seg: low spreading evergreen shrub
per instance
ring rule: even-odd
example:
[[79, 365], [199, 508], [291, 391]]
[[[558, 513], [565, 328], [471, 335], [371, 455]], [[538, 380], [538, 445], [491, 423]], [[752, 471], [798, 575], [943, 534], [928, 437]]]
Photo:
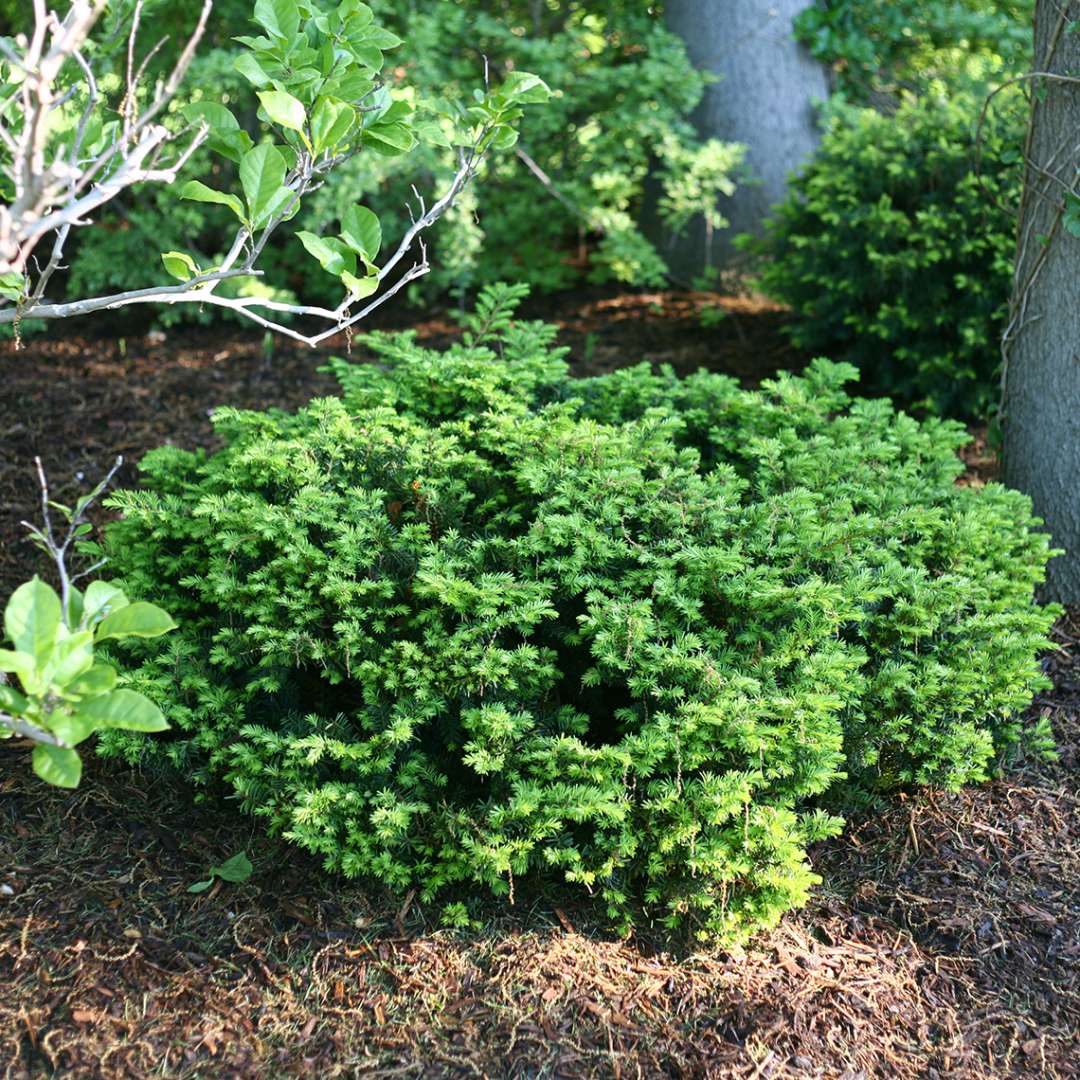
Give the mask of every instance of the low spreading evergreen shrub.
[[488, 293], [460, 345], [436, 353], [406, 334], [373, 338], [378, 364], [334, 364], [343, 392], [292, 414], [220, 409], [213, 419], [226, 448], [211, 454], [164, 447], [143, 459], [144, 489], [119, 493], [107, 548], [129, 587], [167, 606], [181, 627], [160, 644], [145, 644], [132, 685], [161, 702], [173, 731], [152, 741], [110, 732], [105, 753], [167, 762], [203, 785], [224, 783], [252, 814], [335, 869], [434, 896], [453, 884], [512, 895], [527, 881], [565, 881], [602, 897], [616, 920], [656, 918], [738, 939], [803, 901], [814, 880], [806, 848], [840, 828], [839, 807], [908, 783], [977, 781], [1022, 733], [1020, 712], [1043, 681], [1037, 659], [1053, 614], [1032, 601], [1049, 552], [1024, 497], [998, 486], [957, 487], [962, 429], [952, 421], [917, 422], [880, 401], [851, 401], [842, 387], [854, 370], [822, 361], [749, 392], [722, 375], [654, 373], [644, 366], [593, 379], [571, 379], [549, 327], [509, 319], [515, 289]]
[[999, 346], [1006, 319], [1015, 244], [1013, 214], [1022, 181], [1023, 118], [1010, 109], [988, 116], [976, 149], [980, 101], [962, 95], [947, 103], [930, 98], [909, 102], [889, 117], [867, 108], [836, 106], [817, 155], [791, 186], [789, 196], [774, 211], [763, 240], [747, 244], [762, 257], [761, 282], [764, 291], [793, 307], [791, 334], [794, 344], [810, 353], [825, 353], [857, 364], [867, 389], [898, 395], [905, 402], [960, 417], [985, 415], [997, 403]]

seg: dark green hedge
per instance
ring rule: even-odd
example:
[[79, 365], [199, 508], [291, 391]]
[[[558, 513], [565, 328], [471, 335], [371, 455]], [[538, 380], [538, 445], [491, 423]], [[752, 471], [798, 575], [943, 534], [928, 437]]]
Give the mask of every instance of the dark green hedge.
[[1011, 111], [998, 120], [990, 115], [976, 150], [978, 103], [962, 98], [950, 103], [926, 99], [904, 105], [895, 115], [837, 106], [816, 158], [792, 184], [788, 198], [775, 209], [764, 240], [750, 246], [764, 259], [760, 279], [765, 291], [793, 307], [792, 339], [799, 348], [848, 360], [858, 366], [867, 389], [894, 394], [910, 404], [961, 417], [984, 416], [997, 404], [999, 351], [1010, 293], [1016, 206], [1022, 181], [1023, 124]]

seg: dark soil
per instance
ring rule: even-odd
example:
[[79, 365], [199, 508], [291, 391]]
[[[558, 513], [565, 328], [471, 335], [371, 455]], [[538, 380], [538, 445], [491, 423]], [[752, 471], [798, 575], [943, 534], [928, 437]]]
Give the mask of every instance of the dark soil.
[[[194, 805], [190, 789], [91, 759], [78, 792], [48, 790], [30, 775], [23, 746], [0, 743], [0, 1067], [6, 1077], [273, 1077], [770, 1078], [1063, 1078], [1080, 1076], [1080, 614], [1061, 621], [1046, 666], [1056, 685], [1032, 706], [1055, 726], [1061, 760], [1014, 762], [1000, 779], [959, 793], [918, 791], [815, 850], [815, 867], [825, 877], [812, 904], [742, 951], [719, 953], [648, 935], [621, 941], [606, 934], [594, 911], [535, 896], [510, 908], [489, 903], [474, 930], [439, 930], [438, 909], [325, 875], [311, 859], [261, 835], [258, 825], [217, 804]], [[31, 455], [41, 453], [59, 489], [82, 489], [118, 451], [131, 459], [166, 440], [193, 446], [211, 440], [206, 411], [218, 403], [291, 406], [329, 388], [310, 353], [262, 355], [258, 342], [237, 333], [175, 335], [161, 343], [78, 340], [27, 343], [22, 352], [2, 354], [0, 485], [5, 536], [0, 594], [40, 566], [11, 528], [12, 519], [35, 514]], [[559, 319], [581, 370], [645, 358], [728, 369], [749, 380], [799, 362], [777, 334], [780, 312], [747, 308], [705, 331], [694, 313], [697, 298], [663, 293], [658, 300], [596, 295], [544, 312]], [[188, 886], [240, 849], [249, 852], [257, 870], [248, 882], [190, 895]], [[993, 475], [993, 454], [977, 443], [968, 459], [970, 483]], [[441, 315], [419, 327], [433, 341], [452, 332]]]

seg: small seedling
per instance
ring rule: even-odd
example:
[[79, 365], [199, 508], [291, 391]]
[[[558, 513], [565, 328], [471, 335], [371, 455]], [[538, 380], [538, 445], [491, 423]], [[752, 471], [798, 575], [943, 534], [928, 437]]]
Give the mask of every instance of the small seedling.
[[249, 879], [253, 871], [253, 867], [246, 853], [242, 851], [228, 859], [224, 863], [210, 868], [208, 878], [192, 884], [187, 891], [191, 893], [202, 893], [209, 889], [214, 883], [215, 879], [225, 882], [234, 883], [243, 883]]

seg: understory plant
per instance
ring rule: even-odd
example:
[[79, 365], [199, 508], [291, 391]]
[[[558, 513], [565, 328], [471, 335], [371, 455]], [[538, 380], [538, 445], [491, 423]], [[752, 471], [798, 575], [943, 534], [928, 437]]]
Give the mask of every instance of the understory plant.
[[[31, 759], [35, 774], [48, 783], [69, 789], [78, 785], [83, 764], [76, 748], [94, 734], [108, 729], [152, 733], [169, 728], [159, 707], [138, 691], [117, 687], [118, 671], [100, 657], [100, 646], [115, 640], [161, 637], [176, 625], [162, 609], [143, 601], [132, 602], [115, 583], [94, 579], [81, 591], [76, 583], [102, 567], [100, 563], [81, 573], [72, 572], [68, 562], [78, 541], [91, 529], [85, 513], [107, 486], [122, 462], [118, 461], [101, 483], [70, 508], [52, 501], [40, 459], [37, 464], [42, 496], [42, 525], [30, 527], [33, 540], [48, 556], [60, 581], [60, 594], [37, 577], [15, 589], [4, 611], [4, 633], [12, 648], [0, 648], [0, 739], [18, 737], [33, 743]], [[63, 515], [67, 527], [54, 528], [53, 515]]]
[[378, 363], [332, 362], [342, 393], [292, 413], [218, 409], [213, 418], [224, 448], [214, 453], [163, 447], [142, 460], [143, 488], [118, 493], [105, 545], [127, 587], [173, 610], [182, 628], [160, 643], [143, 642], [131, 686], [162, 702], [174, 729], [163, 739], [106, 733], [105, 754], [176, 768], [208, 793], [231, 793], [249, 813], [335, 870], [434, 897], [453, 885], [515, 898], [525, 886], [544, 882], [597, 895], [622, 925], [654, 920], [735, 941], [803, 902], [815, 880], [807, 848], [841, 828], [840, 809], [912, 784], [980, 781], [1025, 734], [1023, 710], [1044, 680], [1037, 660], [1054, 613], [1033, 601], [1049, 552], [1025, 497], [997, 485], [957, 487], [964, 430], [952, 421], [917, 422], [881, 400], [852, 400], [844, 390], [855, 369], [822, 361], [749, 392], [728, 377], [703, 372], [686, 379], [644, 365], [597, 378], [572, 379], [550, 326], [512, 319], [520, 288], [487, 291], [459, 343], [439, 352], [421, 348], [410, 333], [365, 338]]
[[761, 240], [745, 242], [760, 258], [760, 283], [765, 292], [793, 308], [789, 333], [795, 345], [813, 354], [826, 353], [857, 365], [867, 390], [894, 394], [904, 403], [966, 418], [988, 415], [997, 400], [1000, 341], [1006, 321], [1015, 244], [1013, 215], [1022, 181], [1023, 120], [1010, 109], [988, 114], [980, 125], [978, 103], [962, 96], [946, 102], [932, 97], [909, 100], [890, 116], [869, 108], [834, 105], [818, 153], [791, 185], [787, 198], [775, 208]]

